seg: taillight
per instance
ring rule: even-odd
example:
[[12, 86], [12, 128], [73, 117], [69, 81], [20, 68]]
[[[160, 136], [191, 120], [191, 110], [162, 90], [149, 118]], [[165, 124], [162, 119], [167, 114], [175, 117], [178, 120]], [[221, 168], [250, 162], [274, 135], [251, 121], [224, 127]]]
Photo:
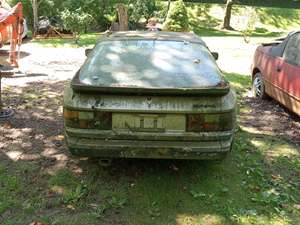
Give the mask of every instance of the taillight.
[[208, 114], [191, 114], [187, 115], [186, 131], [189, 132], [206, 132], [221, 131], [225, 131], [232, 130], [234, 125], [234, 113], [229, 113]]
[[112, 113], [108, 112], [100, 112], [94, 111], [96, 112], [86, 111], [78, 111], [66, 109], [64, 109], [64, 114], [63, 112], [65, 122], [65, 126], [73, 128], [90, 129], [96, 129], [107, 130], [111, 129], [112, 125]]

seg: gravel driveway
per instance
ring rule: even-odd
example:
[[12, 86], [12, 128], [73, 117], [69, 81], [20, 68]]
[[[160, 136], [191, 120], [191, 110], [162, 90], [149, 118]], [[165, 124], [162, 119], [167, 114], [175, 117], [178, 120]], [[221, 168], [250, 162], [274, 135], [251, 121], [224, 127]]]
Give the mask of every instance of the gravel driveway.
[[74, 75], [76, 71], [80, 68], [85, 59], [85, 55], [84, 48], [58, 48], [42, 47], [36, 44], [29, 44], [31, 43], [22, 45], [21, 50], [21, 58], [19, 62], [21, 74], [16, 76], [16, 78], [8, 79], [4, 79], [3, 83], [7, 85], [24, 86], [28, 82], [32, 82], [45, 81], [47, 80], [52, 81], [56, 80], [59, 81], [71, 79]]

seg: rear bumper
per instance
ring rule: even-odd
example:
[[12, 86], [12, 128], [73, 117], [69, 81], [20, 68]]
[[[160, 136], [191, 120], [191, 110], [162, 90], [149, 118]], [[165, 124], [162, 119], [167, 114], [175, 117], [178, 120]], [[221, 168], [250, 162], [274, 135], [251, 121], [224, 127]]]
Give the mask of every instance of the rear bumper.
[[219, 159], [224, 157], [231, 150], [232, 136], [228, 139], [224, 140], [188, 141], [172, 141], [150, 140], [119, 140], [86, 138], [75, 136], [70, 136], [66, 134], [66, 140], [71, 153], [75, 155], [93, 157], [116, 158], [148, 158], [171, 159]]

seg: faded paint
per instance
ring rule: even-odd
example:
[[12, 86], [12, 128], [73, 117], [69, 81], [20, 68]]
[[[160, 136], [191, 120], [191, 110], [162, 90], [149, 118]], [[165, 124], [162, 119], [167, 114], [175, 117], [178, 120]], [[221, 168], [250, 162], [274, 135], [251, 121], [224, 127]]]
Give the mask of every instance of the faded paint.
[[65, 90], [64, 99], [64, 106], [71, 109], [86, 110], [95, 110], [116, 112], [114, 111], [130, 112], [160, 113], [195, 113], [226, 112], [231, 111], [234, 109], [236, 102], [236, 94], [232, 89], [226, 96], [188, 96], [147, 96], [125, 95], [111, 95], [97, 94], [95, 95], [74, 92], [70, 86], [67, 86]]
[[[74, 82], [66, 87], [64, 97], [64, 110], [79, 110], [78, 119], [83, 121], [83, 125], [87, 125], [84, 129], [74, 128], [65, 125], [65, 132], [66, 140], [71, 152], [76, 155], [100, 157], [157, 158], [196, 159], [215, 159], [225, 156], [231, 149], [235, 126], [236, 94], [222, 77], [216, 82], [200, 87], [197, 82], [189, 87], [178, 88], [181, 82], [169, 89], [166, 82], [158, 83], [160, 77], [156, 77], [155, 84], [163, 85], [153, 89], [149, 92], [145, 91], [148, 87], [142, 85], [139, 90], [139, 96], [131, 92], [132, 86], [121, 93], [114, 87], [106, 87], [105, 91], [99, 92], [98, 87], [94, 86], [93, 92], [88, 91], [80, 86], [74, 86]], [[162, 40], [173, 40], [194, 42], [205, 46], [202, 40], [191, 34], [159, 33], [150, 33], [131, 32], [114, 34], [104, 40], [116, 39], [121, 40], [131, 38], [139, 40], [144, 37]], [[206, 116], [205, 123], [217, 123], [221, 126], [230, 123], [228, 130], [211, 132], [187, 132], [187, 118], [189, 114], [200, 114]], [[98, 126], [89, 127], [88, 121], [95, 119], [97, 114], [103, 112], [109, 112], [111, 129], [102, 129]], [[230, 115], [230, 120], [219, 121], [218, 114]], [[187, 92], [190, 87], [194, 90], [197, 84], [200, 88], [195, 92]], [[115, 61], [118, 54], [108, 56]], [[150, 82], [150, 88], [153, 88], [153, 83]], [[202, 67], [209, 64], [202, 63]], [[79, 79], [79, 72], [75, 78]], [[217, 67], [211, 69], [218, 71]], [[210, 70], [204, 68], [203, 72]], [[172, 94], [169, 93], [172, 88]]]
[[183, 41], [179, 42], [170, 40], [168, 41], [146, 40], [109, 41], [99, 42], [90, 55], [80, 71], [78, 79], [81, 84], [85, 85], [101, 87], [117, 87], [150, 88], [162, 88], [166, 89], [175, 88], [184, 88], [188, 89], [218, 86], [222, 81], [222, 75], [213, 58], [206, 46], [196, 43], [188, 43]]
[[[234, 129], [229, 131], [219, 132], [186, 132], [186, 113], [210, 113], [235, 112], [235, 93], [231, 90], [226, 96], [218, 97], [182, 97], [152, 96], [150, 104], [148, 96], [130, 96], [94, 95], [74, 94], [71, 88], [67, 87], [64, 101], [65, 103], [64, 108], [80, 110], [88, 115], [83, 118], [89, 118], [91, 112], [106, 111], [113, 112], [112, 117], [112, 129], [110, 130], [65, 128], [67, 142], [72, 153], [78, 155], [110, 157], [151, 158], [205, 159], [214, 159], [225, 156], [230, 150]], [[156, 129], [147, 129], [147, 125], [141, 129], [141, 116], [154, 116], [157, 120], [157, 125]], [[155, 147], [158, 142], [160, 142], [160, 146]]]
[[[300, 31], [289, 34], [287, 38], [283, 39], [282, 42], [277, 42], [263, 45], [258, 47], [255, 53], [252, 67], [253, 77], [255, 76], [255, 73], [260, 72], [264, 81], [265, 89], [266, 93], [284, 105], [292, 111], [299, 115], [300, 115], [300, 67], [299, 59], [300, 39]], [[289, 42], [294, 41], [291, 43]]]
[[232, 139], [230, 139], [222, 144], [219, 142], [206, 142], [205, 144], [202, 142], [182, 142], [174, 141], [170, 142], [154, 141], [121, 141], [123, 140], [110, 141], [95, 139], [90, 139], [68, 138], [68, 144], [72, 153], [76, 155], [113, 158], [119, 157], [126, 158], [160, 158], [165, 159], [169, 158], [182, 159], [218, 159], [224, 157], [230, 151]]
[[159, 32], [122, 32], [106, 36], [100, 40], [89, 55], [85, 63], [72, 81], [72, 87], [80, 92], [84, 91], [96, 91], [106, 93], [121, 93], [126, 94], [130, 93], [157, 94], [181, 94], [185, 95], [192, 94], [225, 94], [229, 91], [229, 87], [208, 48], [202, 39], [191, 33]]

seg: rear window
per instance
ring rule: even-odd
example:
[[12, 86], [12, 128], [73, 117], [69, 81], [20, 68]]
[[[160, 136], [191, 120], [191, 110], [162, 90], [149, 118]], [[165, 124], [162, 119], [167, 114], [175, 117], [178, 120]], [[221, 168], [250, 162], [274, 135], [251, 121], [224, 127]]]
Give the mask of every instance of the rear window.
[[177, 88], [200, 87], [214, 86], [220, 83], [221, 79], [219, 70], [212, 56], [206, 46], [198, 43], [194, 43], [179, 41], [136, 40], [123, 40], [119, 41], [104, 41], [97, 44], [80, 71], [79, 78], [80, 82], [87, 85], [100, 86], [125, 87], [163, 88]]

